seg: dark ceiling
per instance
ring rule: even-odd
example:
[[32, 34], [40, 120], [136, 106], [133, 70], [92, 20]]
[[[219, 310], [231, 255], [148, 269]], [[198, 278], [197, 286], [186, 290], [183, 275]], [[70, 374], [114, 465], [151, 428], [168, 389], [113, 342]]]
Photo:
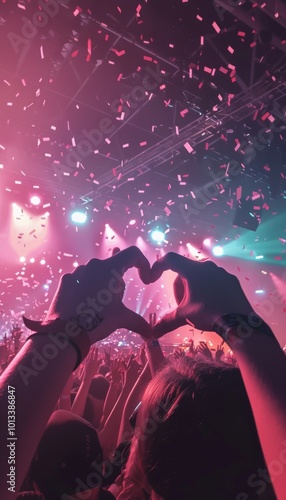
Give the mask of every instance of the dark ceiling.
[[[164, 216], [169, 203], [169, 220], [174, 224], [184, 223], [181, 206], [192, 201], [190, 192], [216, 180], [216, 172], [226, 170], [230, 160], [242, 163], [239, 175], [229, 176], [227, 187], [195, 219], [208, 221], [214, 211], [222, 216], [220, 223], [228, 226], [232, 220], [238, 185], [243, 185], [242, 198], [259, 189], [267, 200], [281, 196], [285, 188], [285, 152], [286, 92], [285, 85], [286, 41], [285, 37], [286, 15], [285, 3], [275, 1], [276, 11], [270, 2], [227, 0], [216, 2], [205, 0], [199, 2], [150, 0], [143, 2], [128, 0], [98, 2], [65, 0], [10, 1], [1, 5], [1, 141], [2, 185], [20, 194], [36, 183], [41, 191], [61, 206], [69, 206], [71, 199], [101, 211], [110, 202], [111, 211], [128, 206], [139, 217], [138, 202], [150, 215]], [[274, 133], [269, 130], [271, 124], [276, 126]], [[247, 148], [255, 153], [246, 155]]]
[[[66, 213], [71, 206], [80, 205], [103, 221], [112, 221], [115, 229], [122, 235], [131, 217], [142, 231], [152, 219], [159, 218], [181, 234], [188, 234], [194, 227], [201, 238], [212, 229], [216, 240], [230, 236], [234, 224], [252, 230], [275, 214], [284, 214], [286, 200], [286, 85], [286, 0], [167, 0], [122, 0], [114, 1], [66, 0], [2, 0], [0, 11], [0, 112], [0, 174], [2, 199], [29, 205], [28, 194], [36, 189], [51, 212], [57, 215], [57, 224], [67, 225]], [[6, 213], [2, 210], [1, 221]]]

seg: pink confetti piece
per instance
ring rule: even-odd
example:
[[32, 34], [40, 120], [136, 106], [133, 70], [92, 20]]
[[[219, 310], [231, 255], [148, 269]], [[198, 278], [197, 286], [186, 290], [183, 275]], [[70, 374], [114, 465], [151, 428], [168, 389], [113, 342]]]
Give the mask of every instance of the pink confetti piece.
[[237, 139], [235, 139], [236, 145], [234, 149], [234, 151], [238, 151], [241, 145], [239, 139], [235, 138]]
[[194, 150], [194, 149], [190, 144], [189, 142], [185, 142], [184, 147], [188, 152], [188, 153], [192, 153]]
[[87, 42], [87, 50], [88, 54], [87, 52], [86, 62], [89, 62], [91, 58], [92, 46], [92, 42], [90, 38], [89, 38]]
[[262, 121], [264, 121], [269, 117], [270, 113], [268, 112], [266, 112], [266, 114], [265, 112], [261, 118]]
[[214, 21], [212, 24], [212, 25], [214, 29], [217, 33], [220, 33], [221, 30], [217, 23]]
[[82, 11], [82, 9], [81, 8], [77, 6], [77, 7], [74, 11], [73, 13], [74, 17], [78, 16]]
[[119, 51], [114, 48], [110, 49], [119, 57], [123, 56], [125, 54], [125, 50], [124, 49], [120, 51]]
[[242, 188], [243, 187], [239, 186], [236, 191], [236, 199], [239, 201], [241, 199], [242, 193]]
[[180, 115], [183, 117], [190, 111], [186, 108], [180, 112]]

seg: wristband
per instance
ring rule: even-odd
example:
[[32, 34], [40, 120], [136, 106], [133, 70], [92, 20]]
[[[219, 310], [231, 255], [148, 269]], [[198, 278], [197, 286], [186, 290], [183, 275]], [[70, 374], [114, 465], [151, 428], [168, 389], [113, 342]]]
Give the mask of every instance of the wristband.
[[246, 339], [249, 338], [254, 331], [258, 331], [270, 338], [275, 339], [275, 337], [270, 327], [265, 323], [263, 319], [254, 312], [253, 312], [248, 315], [238, 314], [227, 314], [223, 316], [216, 320], [213, 326], [213, 330], [221, 336], [225, 341], [229, 340], [229, 333], [232, 333], [235, 338], [239, 338], [241, 342]]
[[160, 347], [160, 344], [158, 340], [156, 339], [148, 339], [149, 340], [145, 341], [145, 344], [147, 348], [154, 347]]
[[54, 333], [38, 332], [29, 336], [26, 341], [30, 340], [40, 335], [48, 336], [51, 340], [59, 338], [60, 341], [67, 340], [69, 344], [73, 346], [77, 354], [77, 360], [75, 365], [72, 371], [75, 371], [88, 354], [90, 347], [90, 341], [88, 335], [81, 332], [76, 336], [71, 339], [66, 333], [62, 332]]

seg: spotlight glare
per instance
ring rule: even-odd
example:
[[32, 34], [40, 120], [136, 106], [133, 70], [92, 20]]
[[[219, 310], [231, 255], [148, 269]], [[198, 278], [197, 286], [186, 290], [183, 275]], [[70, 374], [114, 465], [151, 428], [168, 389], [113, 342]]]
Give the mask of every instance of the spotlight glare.
[[31, 195], [30, 202], [31, 204], [35, 206], [38, 206], [41, 202], [41, 200], [39, 196], [37, 195], [33, 195], [32, 197]]
[[71, 218], [74, 223], [83, 224], [86, 222], [87, 218], [87, 214], [81, 211], [76, 211], [72, 213]]
[[165, 234], [162, 231], [158, 230], [154, 230], [151, 232], [151, 236], [152, 240], [158, 243], [159, 243], [163, 242], [165, 238]]
[[130, 227], [131, 226], [136, 224], [136, 220], [135, 219], [131, 219], [129, 222]]
[[23, 256], [21, 256], [19, 260], [22, 264], [23, 263], [26, 261], [26, 258]]
[[73, 264], [73, 268], [74, 266], [75, 268], [79, 266], [77, 265], [79, 265], [77, 261], [76, 260]]
[[223, 247], [218, 245], [216, 246], [214, 246], [212, 250], [214, 256], [222, 256], [224, 254]]
[[255, 257], [256, 259], [257, 260], [262, 259], [265, 257], [263, 255], [259, 255]]
[[35, 262], [35, 258], [30, 258], [30, 263], [34, 263]]
[[40, 262], [41, 265], [45, 265], [46, 262], [45, 259], [41, 259]]
[[264, 292], [264, 290], [260, 289], [259, 289], [254, 292], [257, 294], [263, 294]]
[[204, 238], [203, 244], [204, 246], [209, 247], [210, 247], [211, 243], [211, 239], [210, 238], [206, 238], [205, 240]]

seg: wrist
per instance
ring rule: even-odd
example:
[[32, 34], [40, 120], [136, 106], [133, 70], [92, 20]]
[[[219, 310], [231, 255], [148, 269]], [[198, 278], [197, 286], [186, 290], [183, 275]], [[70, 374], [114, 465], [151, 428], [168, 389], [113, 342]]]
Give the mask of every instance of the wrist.
[[151, 349], [160, 347], [160, 344], [158, 340], [154, 338], [153, 338], [146, 340], [145, 343], [146, 348], [149, 350]]
[[75, 350], [76, 354], [76, 362], [73, 371], [76, 370], [88, 353], [90, 348], [90, 342], [89, 338], [85, 333], [78, 329], [76, 331], [69, 328], [69, 322], [67, 323], [61, 322], [56, 330], [54, 323], [52, 330], [45, 331], [39, 331], [29, 336], [26, 341], [32, 340], [34, 342], [38, 342], [38, 339], [41, 343], [44, 342], [53, 343], [59, 351], [63, 351], [69, 346]]
[[240, 313], [227, 314], [216, 320], [213, 326], [213, 330], [221, 336], [225, 342], [226, 342], [231, 346], [242, 343], [251, 337], [255, 332], [259, 332], [259, 333], [275, 340], [275, 337], [270, 327], [266, 324], [262, 318], [253, 311], [249, 315], [238, 314]]
[[118, 388], [122, 386], [120, 385], [122, 385], [120, 381], [115, 381], [111, 379], [110, 383], [113, 387], [117, 387]]

